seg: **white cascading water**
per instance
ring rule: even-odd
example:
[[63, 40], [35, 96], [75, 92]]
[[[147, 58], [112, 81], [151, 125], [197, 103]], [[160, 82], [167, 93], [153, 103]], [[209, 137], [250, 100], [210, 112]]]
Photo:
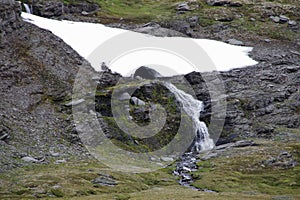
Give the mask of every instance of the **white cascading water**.
[[200, 113], [203, 109], [203, 103], [200, 101], [196, 99], [191, 95], [186, 93], [183, 91], [178, 89], [177, 87], [170, 83], [165, 83], [165, 86], [174, 94], [176, 98], [182, 105], [184, 110], [192, 119], [194, 124], [195, 138], [194, 150], [197, 152], [208, 150], [212, 149], [214, 147], [214, 143], [212, 139], [210, 138], [206, 124], [199, 119], [200, 115]]
[[26, 13], [32, 14], [31, 11], [31, 10], [28, 4], [23, 3], [24, 7], [26, 11]]

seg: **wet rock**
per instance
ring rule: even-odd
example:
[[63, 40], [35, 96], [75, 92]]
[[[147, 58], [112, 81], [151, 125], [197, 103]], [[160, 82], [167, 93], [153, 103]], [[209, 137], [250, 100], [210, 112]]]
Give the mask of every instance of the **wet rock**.
[[242, 41], [234, 39], [230, 39], [226, 41], [228, 42], [227, 43], [231, 44], [232, 45], [244, 46], [244, 43]]

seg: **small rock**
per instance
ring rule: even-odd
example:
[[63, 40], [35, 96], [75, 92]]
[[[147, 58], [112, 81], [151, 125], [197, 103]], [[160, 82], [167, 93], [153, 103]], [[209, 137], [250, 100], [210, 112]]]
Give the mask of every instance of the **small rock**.
[[182, 182], [187, 182], [192, 180], [192, 177], [190, 175], [186, 174], [181, 174], [182, 178]]
[[161, 157], [161, 160], [165, 162], [173, 162], [175, 160], [173, 158], [169, 157]]
[[80, 100], [74, 100], [64, 105], [67, 106], [75, 106], [80, 104], [84, 102], [86, 100], [82, 99], [78, 99]]
[[20, 159], [24, 161], [26, 162], [37, 163], [41, 162], [40, 161], [30, 156], [26, 156]]
[[177, 4], [176, 10], [179, 11], [190, 11], [191, 10], [189, 5], [187, 4], [189, 3], [184, 2], [182, 4], [181, 2], [178, 6]]
[[182, 170], [186, 172], [191, 172], [192, 170], [190, 168], [183, 166]]
[[4, 140], [8, 138], [9, 136], [9, 135], [5, 133], [6, 134], [0, 135], [0, 140]]
[[191, 29], [192, 28], [196, 27], [199, 22], [199, 17], [198, 16], [194, 16], [188, 19], [188, 20], [190, 24]]
[[289, 26], [296, 26], [297, 24], [297, 22], [293, 20], [289, 20], [288, 23]]
[[64, 159], [60, 159], [62, 160], [56, 160], [54, 164], [60, 164], [68, 162]]
[[264, 39], [264, 42], [269, 43], [272, 41], [269, 39]]
[[228, 42], [227, 43], [231, 44], [232, 45], [244, 46], [244, 43], [241, 41], [234, 39], [230, 39], [226, 41]]
[[143, 106], [145, 105], [145, 102], [136, 97], [131, 97], [131, 101], [132, 101], [134, 105]]
[[257, 20], [254, 18], [250, 18], [250, 21], [255, 22]]
[[284, 15], [281, 15], [280, 14], [279, 19], [281, 23], [285, 23], [289, 21], [289, 18], [288, 17]]
[[60, 155], [61, 154], [54, 152], [52, 152], [50, 153], [52, 157], [59, 157]]
[[236, 147], [237, 148], [241, 147], [252, 146], [256, 145], [254, 141], [240, 140], [242, 141], [238, 141], [232, 145], [232, 147]]
[[280, 18], [277, 16], [273, 17], [275, 16], [271, 16], [270, 18], [273, 22], [278, 23], [280, 22]]
[[89, 15], [89, 13], [85, 11], [82, 11], [81, 14], [85, 16]]

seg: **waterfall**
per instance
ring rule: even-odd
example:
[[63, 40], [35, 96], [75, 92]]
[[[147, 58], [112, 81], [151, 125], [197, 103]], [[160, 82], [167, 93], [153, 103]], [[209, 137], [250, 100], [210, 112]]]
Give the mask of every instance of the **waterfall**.
[[170, 83], [165, 83], [165, 86], [174, 94], [176, 98], [182, 105], [184, 110], [191, 118], [192, 119], [195, 133], [195, 142], [194, 147], [193, 147], [196, 152], [213, 149], [212, 148], [214, 147], [214, 143], [212, 139], [210, 138], [206, 124], [199, 119], [200, 115], [200, 113], [203, 109], [203, 103], [200, 101], [196, 99], [191, 95], [186, 93], [183, 91], [178, 89], [177, 87]]
[[23, 3], [24, 7], [26, 11], [26, 13], [32, 14], [31, 11], [31, 10], [28, 4]]

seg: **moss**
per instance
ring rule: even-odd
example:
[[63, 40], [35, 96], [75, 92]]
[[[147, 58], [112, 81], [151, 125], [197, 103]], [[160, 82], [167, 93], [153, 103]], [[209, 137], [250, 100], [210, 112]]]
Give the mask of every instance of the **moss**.
[[52, 194], [57, 197], [63, 197], [64, 195], [64, 194], [61, 189], [51, 189], [51, 194]]

